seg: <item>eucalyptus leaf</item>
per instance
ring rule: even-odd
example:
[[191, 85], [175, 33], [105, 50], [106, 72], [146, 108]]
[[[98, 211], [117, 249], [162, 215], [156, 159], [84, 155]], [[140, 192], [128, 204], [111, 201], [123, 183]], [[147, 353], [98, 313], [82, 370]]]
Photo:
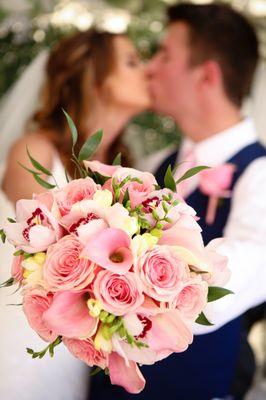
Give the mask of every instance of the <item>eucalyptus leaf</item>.
[[89, 139], [85, 142], [80, 151], [78, 156], [78, 160], [81, 161], [87, 160], [91, 158], [92, 156], [97, 150], [101, 142], [103, 136], [103, 132], [102, 130], [98, 130], [96, 133], [89, 137]]
[[121, 153], [118, 153], [113, 162], [112, 165], [117, 166], [115, 165], [121, 166]]
[[207, 166], [199, 166], [190, 169], [185, 172], [185, 174], [180, 177], [176, 182], [176, 184], [178, 184], [184, 180], [185, 180], [197, 174], [201, 171], [207, 169], [211, 168]]
[[[26, 147], [27, 153], [32, 165], [39, 171], [40, 171], [44, 174], [50, 176], [52, 176], [52, 173], [44, 167], [36, 160], [31, 156], [29, 152], [28, 147]], [[36, 173], [35, 171], [31, 171], [31, 173]]]
[[37, 183], [38, 183], [43, 187], [47, 189], [52, 189], [56, 187], [55, 185], [49, 183], [41, 178], [40, 177], [39, 175], [35, 174], [33, 174], [33, 176]]
[[234, 294], [232, 291], [225, 288], [220, 287], [210, 286], [208, 290], [208, 302], [212, 302], [217, 300], [225, 296], [230, 294]]
[[172, 172], [171, 166], [169, 165], [165, 174], [164, 179], [164, 184], [165, 188], [167, 188], [173, 191], [174, 192], [176, 192], [176, 185]]
[[0, 288], [8, 287], [13, 285], [15, 282], [14, 278], [12, 277], [10, 278], [6, 281], [0, 284]]
[[203, 312], [201, 312], [195, 322], [199, 324], [207, 326], [210, 326], [215, 325], [211, 323], [207, 318]]
[[72, 138], [72, 150], [77, 142], [78, 136], [78, 135], [76, 127], [72, 119], [67, 112], [63, 109], [63, 111], [65, 115], [71, 132]]
[[42, 173], [37, 171], [36, 171], [29, 168], [23, 165], [22, 163], [18, 162], [19, 165], [28, 172], [32, 174], [36, 174], [39, 175]]

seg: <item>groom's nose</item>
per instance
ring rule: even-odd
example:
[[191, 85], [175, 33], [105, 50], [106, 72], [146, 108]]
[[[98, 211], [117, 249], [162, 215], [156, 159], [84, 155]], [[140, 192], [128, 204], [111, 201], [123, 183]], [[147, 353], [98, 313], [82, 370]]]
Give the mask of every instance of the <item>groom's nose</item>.
[[155, 56], [146, 64], [145, 69], [145, 73], [147, 77], [151, 79], [152, 78], [153, 78], [156, 73], [156, 68], [157, 70], [156, 66], [157, 62], [156, 64], [156, 56]]

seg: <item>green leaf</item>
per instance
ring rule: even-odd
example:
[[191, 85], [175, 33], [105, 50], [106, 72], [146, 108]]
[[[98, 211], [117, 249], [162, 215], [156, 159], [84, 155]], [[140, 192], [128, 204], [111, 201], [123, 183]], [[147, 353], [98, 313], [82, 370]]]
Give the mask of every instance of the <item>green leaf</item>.
[[[52, 176], [52, 173], [44, 167], [30, 155], [27, 145], [26, 147], [28, 156], [32, 164], [36, 169], [40, 171], [44, 174], [50, 176]], [[32, 171], [32, 173], [37, 174], [39, 174], [34, 171]]]
[[199, 324], [207, 326], [210, 326], [215, 325], [211, 323], [207, 318], [203, 312], [201, 312], [195, 322]]
[[14, 278], [12, 277], [10, 278], [6, 281], [0, 284], [0, 288], [8, 287], [13, 285], [15, 282]]
[[121, 166], [121, 153], [118, 153], [113, 162], [112, 165], [116, 166], [117, 165]]
[[207, 166], [199, 166], [190, 169], [186, 171], [184, 175], [179, 178], [176, 182], [176, 184], [178, 184], [184, 180], [185, 180], [197, 174], [201, 171], [207, 169], [211, 168]]
[[56, 187], [55, 185], [51, 184], [39, 177], [39, 175], [35, 174], [33, 174], [33, 176], [37, 183], [41, 185], [43, 187], [47, 189], [52, 189]]
[[232, 291], [221, 287], [210, 286], [208, 290], [208, 302], [212, 302], [217, 300], [225, 296], [230, 294], [234, 294]]
[[12, 254], [15, 256], [19, 256], [24, 254], [24, 251], [22, 250], [18, 250]]
[[6, 235], [4, 230], [2, 228], [0, 231], [0, 236], [3, 243], [5, 243], [6, 239]]
[[103, 370], [99, 367], [95, 367], [97, 368], [94, 368], [92, 372], [91, 371], [90, 376], [94, 376]]
[[72, 119], [67, 112], [63, 109], [62, 109], [65, 115], [71, 132], [72, 138], [72, 150], [77, 142], [78, 136], [78, 135], [76, 127]]
[[164, 182], [165, 188], [168, 188], [174, 192], [176, 192], [176, 185], [172, 172], [171, 166], [169, 165], [165, 174], [164, 178]]
[[103, 184], [111, 178], [100, 174], [97, 172], [93, 172], [92, 177], [95, 182], [96, 183], [101, 185], [105, 185]]
[[42, 172], [38, 172], [27, 167], [22, 164], [23, 163], [18, 162], [19, 165], [28, 172], [32, 174], [35, 174], [40, 175], [41, 173]]
[[70, 181], [69, 177], [68, 176], [67, 170], [65, 167], [65, 177], [68, 184]]
[[103, 136], [103, 132], [102, 130], [98, 130], [96, 133], [89, 137], [89, 139], [85, 142], [80, 151], [78, 156], [78, 160], [81, 161], [87, 160], [91, 158], [91, 157], [97, 150], [101, 142]]
[[13, 223], [17, 223], [15, 222], [17, 221], [12, 218], [9, 217], [7, 218], [8, 222]]
[[123, 198], [123, 205], [125, 208], [127, 204], [130, 199], [129, 195], [129, 191], [128, 188], [127, 188]]

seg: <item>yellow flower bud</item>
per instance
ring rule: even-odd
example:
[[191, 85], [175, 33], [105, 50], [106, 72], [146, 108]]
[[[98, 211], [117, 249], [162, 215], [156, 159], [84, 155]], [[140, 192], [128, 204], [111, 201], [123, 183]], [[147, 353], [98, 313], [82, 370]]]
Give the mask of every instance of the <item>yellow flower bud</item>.
[[104, 334], [103, 336], [102, 326], [101, 326], [96, 335], [94, 341], [94, 343], [96, 350], [100, 351], [101, 350], [105, 351], [109, 353], [112, 351], [112, 343], [110, 339], [109, 340], [105, 339]]
[[36, 263], [40, 265], [43, 265], [45, 261], [46, 257], [46, 254], [43, 252], [38, 252], [40, 253], [36, 253], [33, 258]]
[[92, 317], [99, 317], [100, 314], [102, 309], [102, 305], [100, 301], [95, 299], [90, 299], [87, 301], [87, 305], [90, 311], [91, 312], [89, 312]]

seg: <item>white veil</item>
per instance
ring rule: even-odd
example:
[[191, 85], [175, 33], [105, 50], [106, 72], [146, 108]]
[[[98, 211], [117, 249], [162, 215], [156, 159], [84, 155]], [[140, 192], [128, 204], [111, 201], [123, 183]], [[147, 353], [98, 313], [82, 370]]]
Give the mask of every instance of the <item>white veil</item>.
[[38, 55], [29, 65], [22, 74], [18, 81], [12, 86], [4, 96], [0, 103], [0, 179], [1, 177], [1, 167], [4, 168], [4, 161], [9, 149], [14, 141], [23, 134], [25, 127], [27, 121], [37, 108], [40, 102], [39, 99], [40, 90], [43, 84], [45, 77], [45, 68], [49, 53], [47, 50], [43, 50]]

